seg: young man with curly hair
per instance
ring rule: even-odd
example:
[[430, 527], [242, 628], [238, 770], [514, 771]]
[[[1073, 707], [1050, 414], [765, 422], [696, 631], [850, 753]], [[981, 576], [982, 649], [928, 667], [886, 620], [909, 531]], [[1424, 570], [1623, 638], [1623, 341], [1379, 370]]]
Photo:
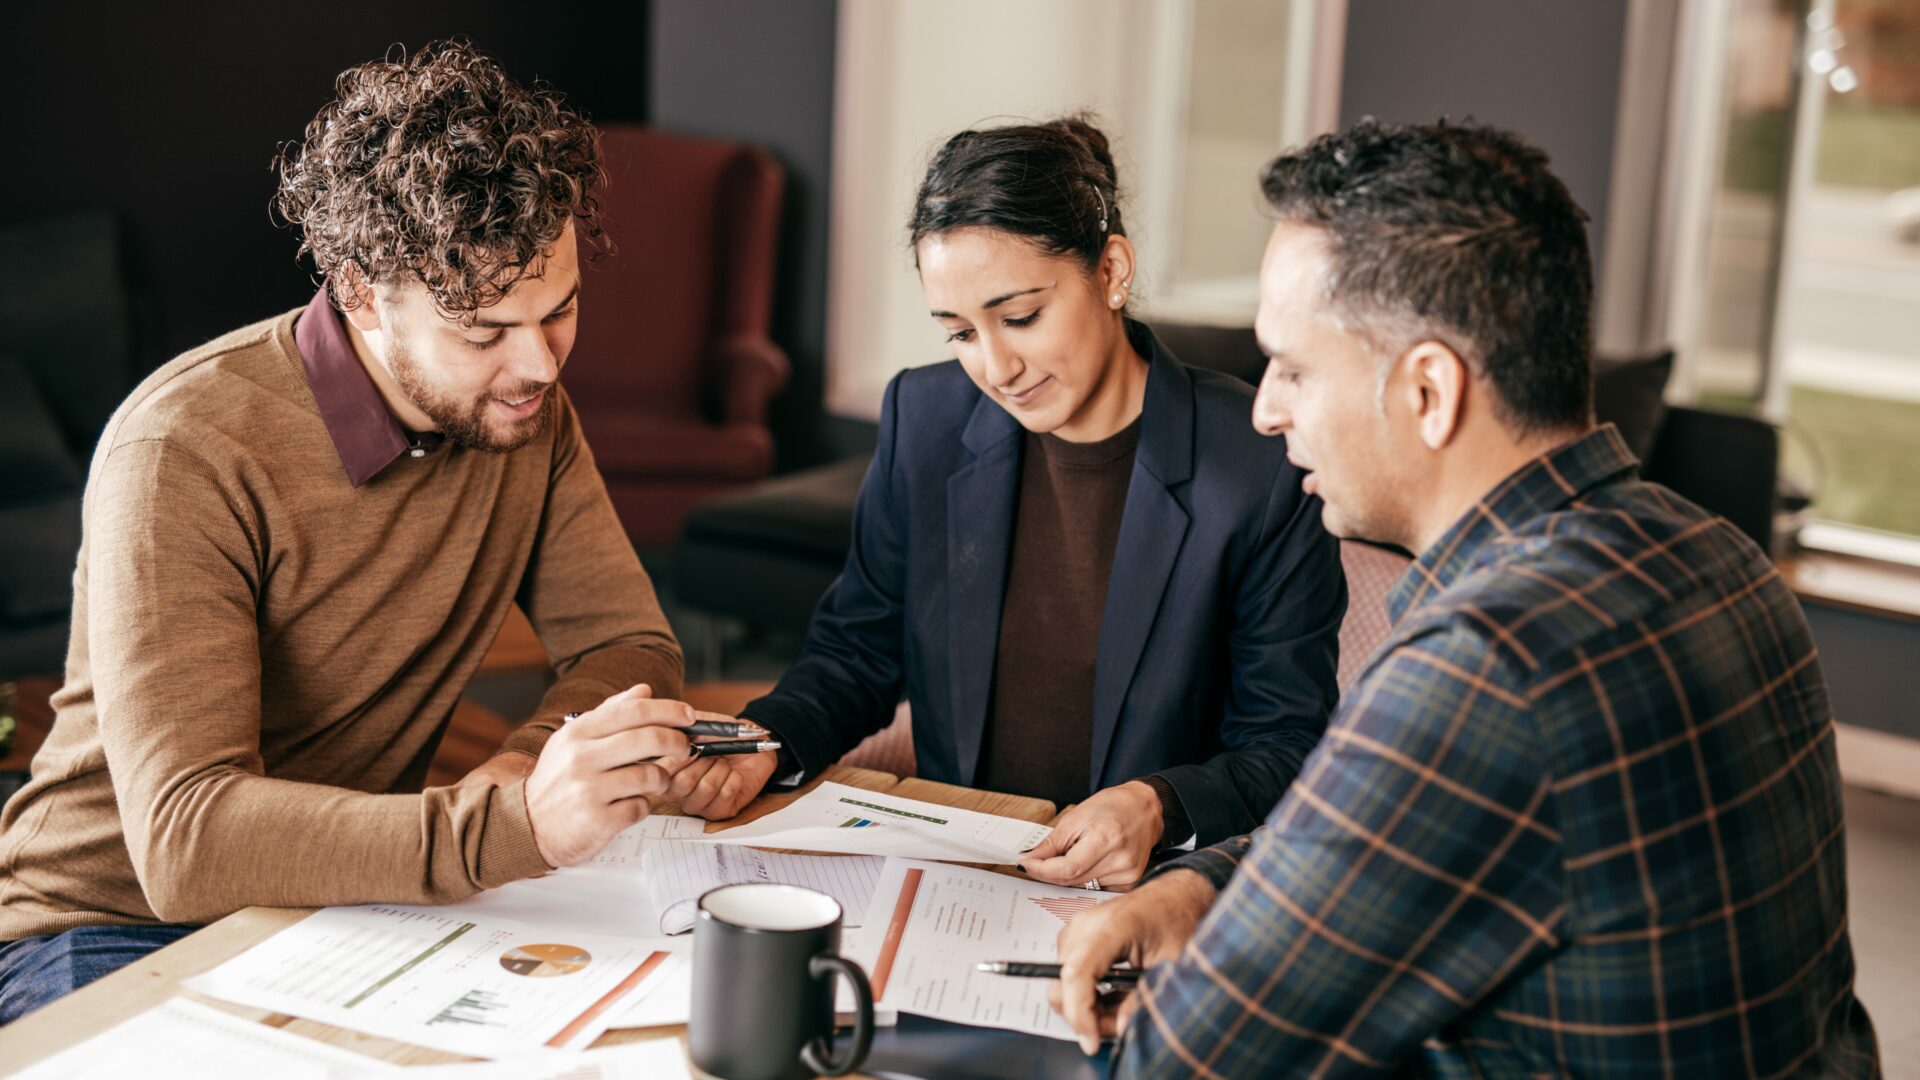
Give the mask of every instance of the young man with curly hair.
[[[278, 205], [326, 282], [306, 307], [227, 334], [168, 363], [137, 387], [104, 429], [89, 475], [67, 672], [50, 738], [0, 821], [0, 1016], [3, 1024], [243, 906], [447, 902], [588, 857], [644, 813], [686, 755], [681, 653], [611, 506], [559, 379], [580, 313], [579, 243], [599, 236], [593, 189], [601, 174], [597, 133], [552, 90], [516, 86], [493, 59], [458, 41], [345, 71], [331, 101], [281, 157]], [[559, 673], [531, 720], [457, 787], [420, 788], [454, 705], [515, 601], [525, 609]]]
[[[1262, 185], [1277, 218], [1262, 267], [1256, 333], [1270, 360], [1252, 411], [1256, 429], [1285, 439], [1333, 534], [1391, 542], [1421, 554], [1387, 599], [1395, 629], [1347, 693], [1318, 748], [1260, 830], [1170, 862], [1128, 896], [1079, 915], [1062, 935], [1057, 1003], [1090, 1052], [1118, 1027], [1113, 1076], [1878, 1076], [1874, 1029], [1853, 992], [1840, 786], [1826, 685], [1805, 617], [1765, 553], [1725, 521], [1645, 481], [1618, 431], [1592, 420], [1591, 271], [1585, 217], [1535, 146], [1479, 125], [1396, 126], [1367, 121], [1274, 160]], [[1152, 969], [1117, 1012], [1095, 994], [1097, 975], [1118, 958]]]

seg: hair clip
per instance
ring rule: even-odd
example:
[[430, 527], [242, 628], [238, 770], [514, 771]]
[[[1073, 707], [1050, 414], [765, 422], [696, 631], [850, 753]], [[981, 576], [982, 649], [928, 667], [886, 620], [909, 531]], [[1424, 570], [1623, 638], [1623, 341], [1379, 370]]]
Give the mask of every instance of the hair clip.
[[1097, 186], [1093, 186], [1100, 205], [1099, 229], [1103, 236], [1107, 233], [1108, 223], [1106, 205], [1103, 194]]

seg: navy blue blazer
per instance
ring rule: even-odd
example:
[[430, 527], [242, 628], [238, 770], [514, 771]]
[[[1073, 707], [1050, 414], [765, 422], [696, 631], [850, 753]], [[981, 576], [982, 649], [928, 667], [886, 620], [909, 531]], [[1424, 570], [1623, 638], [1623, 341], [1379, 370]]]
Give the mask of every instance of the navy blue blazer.
[[[1347, 599], [1337, 544], [1322, 528], [1320, 502], [1300, 490], [1301, 473], [1286, 461], [1284, 439], [1263, 437], [1250, 426], [1252, 389], [1236, 378], [1182, 365], [1137, 324], [1134, 339], [1150, 362], [1142, 421], [1097, 647], [1090, 775], [1095, 790], [1157, 773], [1177, 792], [1202, 846], [1253, 829], [1269, 814], [1319, 739], [1336, 700], [1337, 634]], [[890, 721], [903, 686], [911, 707], [918, 774], [926, 779], [969, 785], [979, 761], [989, 705], [1025, 441], [1016, 419], [977, 389], [956, 361], [901, 372], [886, 389], [875, 454], [858, 497], [848, 562], [817, 608], [802, 654], [773, 691], [741, 712], [777, 733], [809, 775], [823, 768]]]

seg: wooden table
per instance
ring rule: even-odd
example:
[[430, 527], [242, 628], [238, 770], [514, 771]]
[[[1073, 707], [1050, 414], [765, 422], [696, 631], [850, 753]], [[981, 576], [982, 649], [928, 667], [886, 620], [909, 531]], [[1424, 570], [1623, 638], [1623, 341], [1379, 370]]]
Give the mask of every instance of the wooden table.
[[[310, 914], [314, 908], [284, 909], [253, 907], [233, 914], [21, 1020], [0, 1029], [0, 1072], [21, 1068], [105, 1030], [174, 996], [186, 996], [245, 1018], [394, 1063], [417, 1064], [470, 1060], [376, 1036], [365, 1035], [321, 1023], [210, 999], [181, 988], [182, 981], [221, 964]], [[814, 783], [829, 780], [870, 790], [1038, 822], [1050, 822], [1055, 816], [1053, 804], [1040, 799], [978, 791], [917, 779], [901, 779], [890, 774], [836, 765], [825, 771]], [[595, 1045], [602, 1046], [684, 1035], [684, 1026], [607, 1032]], [[748, 822], [798, 799], [803, 791], [764, 795], [724, 826]]]

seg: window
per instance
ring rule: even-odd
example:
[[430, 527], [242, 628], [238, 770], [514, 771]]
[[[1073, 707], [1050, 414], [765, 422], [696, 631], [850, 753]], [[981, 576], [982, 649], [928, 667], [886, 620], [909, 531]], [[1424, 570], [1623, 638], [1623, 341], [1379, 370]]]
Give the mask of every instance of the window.
[[1804, 544], [1920, 563], [1920, 7], [1909, 0], [1726, 0], [1724, 37], [1705, 46], [1721, 51], [1717, 95], [1705, 98], [1721, 117], [1715, 184], [1700, 216], [1698, 293], [1675, 306], [1686, 313], [1677, 328], [1690, 357], [1685, 389], [1703, 406], [1760, 413], [1783, 423], [1784, 475], [1814, 498]]

